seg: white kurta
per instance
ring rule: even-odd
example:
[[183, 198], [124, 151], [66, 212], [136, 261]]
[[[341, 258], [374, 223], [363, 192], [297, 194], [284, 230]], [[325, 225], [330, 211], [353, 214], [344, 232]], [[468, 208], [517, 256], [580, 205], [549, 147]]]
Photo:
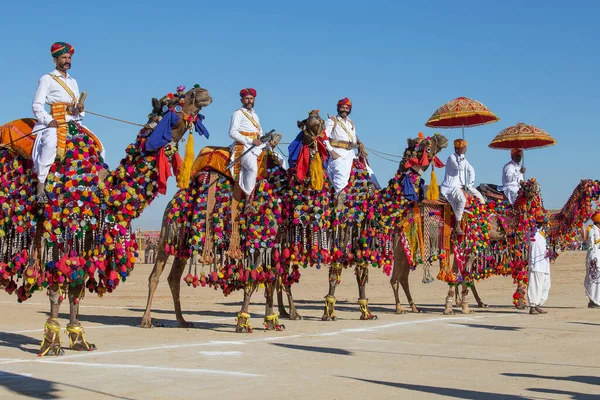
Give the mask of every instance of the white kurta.
[[550, 274], [550, 263], [548, 255], [547, 240], [540, 230], [538, 230], [531, 241], [529, 247], [528, 259], [529, 273], [528, 291], [527, 292], [530, 307], [541, 306], [546, 302], [551, 285]]
[[[53, 75], [59, 77], [71, 90], [78, 100], [79, 96], [79, 89], [76, 80], [68, 74], [66, 78], [61, 75], [56, 69], [49, 74], [42, 76], [39, 81], [37, 90], [35, 94], [32, 106], [33, 113], [38, 121], [32, 130], [37, 132], [36, 137], [32, 152], [32, 156], [34, 163], [34, 169], [38, 176], [38, 182], [45, 182], [49, 171], [56, 157], [57, 151], [57, 135], [56, 128], [46, 127], [53, 119], [52, 115], [45, 110], [45, 104], [50, 105], [57, 102], [63, 102], [72, 103], [73, 99], [62, 86], [48, 75]], [[84, 113], [76, 115], [66, 115], [66, 122], [74, 120], [79, 122], [83, 118]]]
[[[244, 145], [244, 151], [248, 150], [252, 145], [253, 139], [240, 133], [241, 132], [257, 133], [259, 137], [262, 135], [262, 128], [257, 128], [244, 114], [245, 111], [260, 126], [260, 122], [258, 117], [254, 110], [248, 110], [244, 108], [240, 108], [233, 113], [231, 120], [229, 131], [229, 136], [236, 141], [231, 145], [231, 162], [235, 157], [235, 146], [238, 142]], [[241, 188], [248, 197], [255, 188], [258, 171], [258, 159], [265, 146], [264, 144], [254, 148], [249, 152], [239, 161], [241, 166], [239, 177], [239, 184]], [[234, 176], [233, 167], [232, 168], [232, 176]]]
[[517, 195], [520, 188], [520, 182], [523, 181], [523, 175], [520, 171], [521, 167], [518, 163], [512, 160], [503, 167], [502, 178], [502, 186], [504, 193], [511, 205], [516, 201]]
[[474, 169], [466, 159], [464, 155], [459, 155], [455, 153], [448, 157], [445, 169], [445, 176], [440, 188], [441, 192], [451, 205], [457, 221], [461, 221], [466, 203], [466, 198], [463, 189], [465, 188], [473, 195], [478, 197], [482, 203], [485, 201], [480, 192], [474, 188], [475, 178], [475, 173]]
[[585, 291], [588, 298], [597, 305], [600, 305], [600, 271], [599, 267], [600, 259], [600, 229], [594, 225], [591, 225], [590, 229], [589, 229], [586, 242], [588, 246], [586, 261], [586, 274], [584, 282]]
[[[334, 120], [331, 118], [327, 119], [325, 126], [326, 137], [325, 144], [331, 155], [332, 150], [340, 156], [336, 159], [330, 158], [327, 164], [327, 173], [329, 178], [333, 185], [336, 194], [340, 192], [347, 186], [350, 176], [354, 159], [356, 158], [355, 150], [335, 147], [331, 145], [329, 139], [338, 140], [352, 143], [356, 145], [358, 141], [355, 127], [352, 121], [348, 116], [345, 120], [339, 116], [335, 116], [336, 120], [334, 129]], [[378, 189], [380, 186], [374, 172], [368, 164], [366, 165], [371, 181]]]

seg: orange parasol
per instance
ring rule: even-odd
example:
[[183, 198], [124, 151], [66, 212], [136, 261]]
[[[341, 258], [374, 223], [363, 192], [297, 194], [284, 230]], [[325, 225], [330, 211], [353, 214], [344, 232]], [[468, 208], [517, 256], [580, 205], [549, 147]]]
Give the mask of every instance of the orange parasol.
[[[509, 150], [517, 148], [524, 149], [522, 150], [540, 148], [551, 146], [556, 144], [556, 140], [545, 131], [537, 127], [523, 123], [519, 123], [503, 130], [494, 138], [488, 146], [493, 149], [502, 149]], [[523, 166], [524, 164], [524, 151], [523, 153]]]
[[464, 127], [471, 127], [496, 122], [500, 119], [484, 105], [478, 101], [463, 97], [459, 97], [443, 105], [436, 110], [425, 125], [429, 127], [446, 128], [463, 128], [463, 139], [464, 137]]

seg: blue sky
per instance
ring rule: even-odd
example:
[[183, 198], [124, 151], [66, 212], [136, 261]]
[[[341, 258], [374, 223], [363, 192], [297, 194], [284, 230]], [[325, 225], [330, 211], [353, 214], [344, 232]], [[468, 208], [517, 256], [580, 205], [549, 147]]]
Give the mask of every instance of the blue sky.
[[[196, 139], [196, 150], [205, 145], [229, 145], [227, 131], [231, 114], [239, 105], [238, 89], [252, 86], [258, 90], [256, 110], [265, 129], [277, 129], [289, 142], [297, 132], [296, 121], [305, 117], [309, 109], [321, 109], [322, 115], [335, 113], [337, 99], [351, 97], [358, 135], [369, 148], [401, 155], [408, 137], [436, 132], [423, 125], [440, 105], [461, 95], [481, 101], [500, 117], [499, 123], [465, 130], [469, 146], [467, 157], [475, 168], [478, 182], [500, 182], [502, 165], [510, 159], [507, 152], [488, 149], [487, 145], [500, 130], [521, 121], [543, 128], [558, 140], [557, 146], [526, 152], [527, 177], [535, 176], [540, 182], [546, 207], [561, 208], [580, 178], [598, 178], [597, 138], [600, 103], [598, 1], [459, 2], [349, 1], [341, 2], [225, 1], [165, 2], [142, 1], [64, 2], [58, 3], [35, 1], [3, 5], [4, 48], [0, 68], [0, 105], [2, 121], [31, 116], [31, 102], [40, 76], [54, 69], [48, 47], [55, 41], [67, 41], [76, 47], [71, 73], [88, 93], [88, 110], [142, 123], [150, 110], [150, 99], [175, 90], [176, 86], [198, 83], [210, 90], [215, 102], [203, 111], [211, 139]], [[107, 149], [107, 162], [114, 168], [137, 133], [137, 128], [89, 115], [84, 123], [101, 137]], [[164, 208], [175, 192], [175, 181], [171, 179], [167, 196], [159, 197], [134, 225], [149, 229], [159, 228]], [[371, 155], [371, 164], [381, 183], [391, 178], [398, 165]], [[460, 130], [439, 130], [451, 140], [460, 136]], [[447, 149], [440, 156], [445, 161], [451, 150]]]

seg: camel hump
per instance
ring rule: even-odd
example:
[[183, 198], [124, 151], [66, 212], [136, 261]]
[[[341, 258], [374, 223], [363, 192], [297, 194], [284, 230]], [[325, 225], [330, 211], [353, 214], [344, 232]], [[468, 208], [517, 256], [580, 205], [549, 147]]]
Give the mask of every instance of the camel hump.
[[207, 146], [202, 148], [193, 165], [192, 170], [192, 176], [201, 171], [215, 171], [220, 173], [231, 179], [231, 172], [225, 168], [229, 162], [231, 155], [230, 147]]
[[31, 134], [35, 125], [38, 120], [31, 118], [24, 118], [12, 121], [0, 126], [0, 141], [1, 147], [6, 147], [21, 156], [27, 159], [32, 159], [32, 151], [36, 136], [35, 134]]

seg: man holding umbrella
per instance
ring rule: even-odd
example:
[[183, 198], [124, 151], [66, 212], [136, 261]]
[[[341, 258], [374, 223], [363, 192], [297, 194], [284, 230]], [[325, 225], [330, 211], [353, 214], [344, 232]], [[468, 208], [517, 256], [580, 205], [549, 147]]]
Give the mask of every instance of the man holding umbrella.
[[502, 177], [502, 187], [505, 195], [511, 205], [513, 205], [516, 200], [520, 185], [523, 180], [523, 175], [526, 171], [525, 167], [520, 165], [523, 153], [521, 149], [511, 149], [511, 161], [506, 164], [503, 168]]
[[441, 185], [440, 191], [446, 199], [451, 205], [455, 215], [456, 221], [456, 226], [455, 230], [458, 235], [463, 235], [464, 233], [461, 227], [461, 222], [467, 199], [466, 194], [475, 195], [482, 203], [485, 201], [482, 195], [474, 188], [475, 178], [475, 173], [474, 169], [465, 157], [468, 143], [465, 139], [457, 139], [454, 141], [455, 153], [450, 155], [446, 163], [445, 173], [445, 177]]

